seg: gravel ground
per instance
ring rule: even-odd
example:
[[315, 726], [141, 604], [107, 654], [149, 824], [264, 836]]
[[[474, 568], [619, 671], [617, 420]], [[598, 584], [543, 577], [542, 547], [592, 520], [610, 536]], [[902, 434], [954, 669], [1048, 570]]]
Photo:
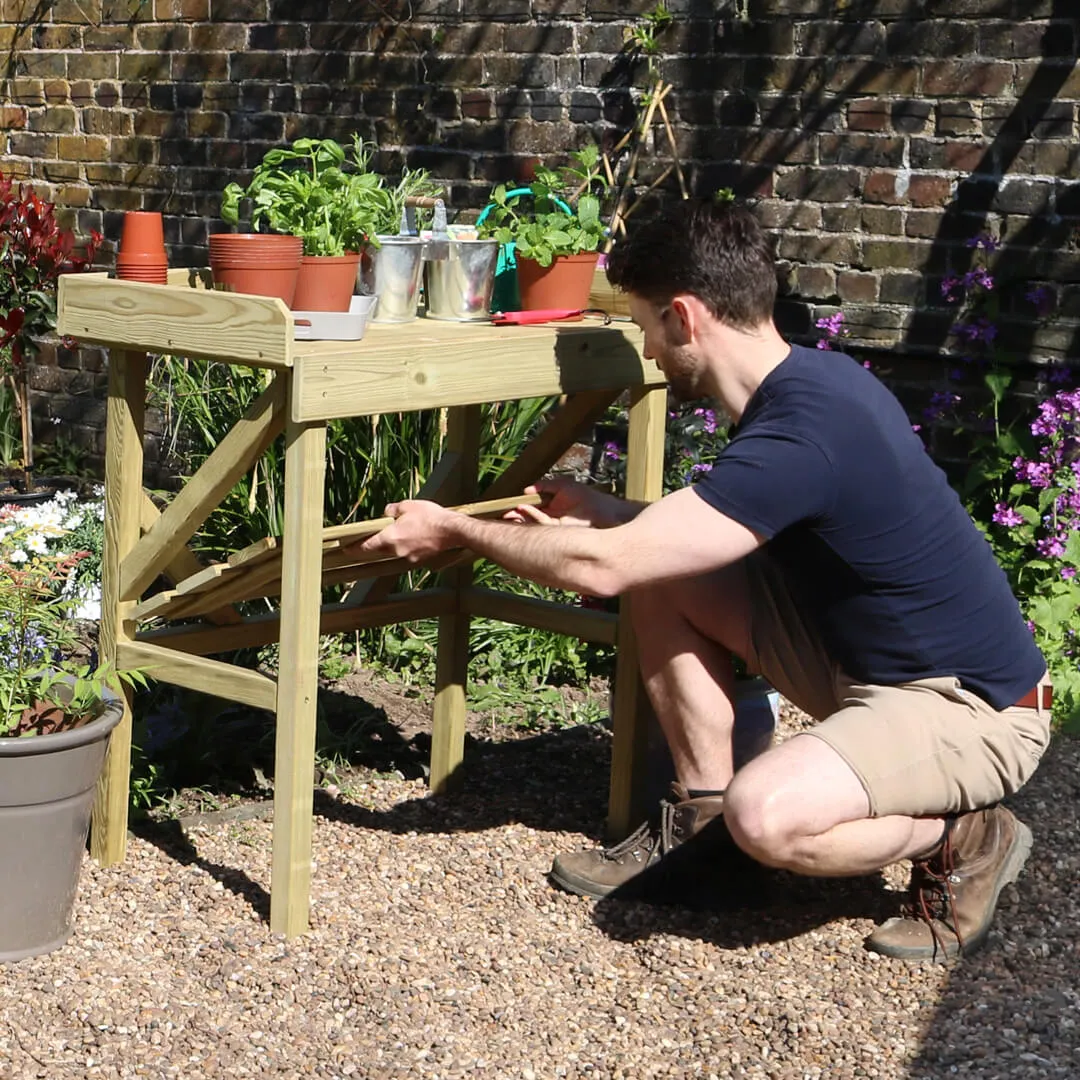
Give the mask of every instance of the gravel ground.
[[106, 870], [86, 861], [73, 940], [57, 953], [0, 969], [0, 1077], [7, 1078], [289, 1076], [382, 1078], [717, 1077], [912, 1077], [1048, 1078], [1080, 1076], [1077, 934], [1079, 742], [1060, 738], [1015, 808], [1036, 831], [1036, 847], [1020, 886], [1006, 889], [988, 949], [953, 966], [912, 965], [875, 957], [860, 946], [875, 920], [891, 909], [901, 874], [842, 882], [812, 882], [775, 874], [763, 903], [751, 911], [704, 911], [595, 903], [554, 890], [544, 878], [554, 852], [593, 842], [601, 829], [609, 739], [599, 728], [575, 728], [516, 741], [470, 745], [462, 794], [428, 799], [421, 781], [373, 774], [336, 794], [317, 793], [312, 931], [288, 943], [267, 928], [271, 826], [266, 819], [214, 817], [144, 830], [132, 839], [126, 863]]

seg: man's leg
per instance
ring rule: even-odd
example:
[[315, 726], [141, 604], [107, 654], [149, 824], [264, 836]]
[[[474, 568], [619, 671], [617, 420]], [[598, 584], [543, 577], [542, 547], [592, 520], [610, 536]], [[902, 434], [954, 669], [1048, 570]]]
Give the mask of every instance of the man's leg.
[[895, 815], [871, 818], [869, 797], [859, 778], [838, 753], [820, 739], [805, 734], [796, 736], [747, 764], [733, 780], [726, 793], [724, 815], [730, 832], [741, 848], [766, 865], [814, 876], [848, 876], [868, 874], [899, 860], [927, 853], [942, 840], [945, 818]]
[[934, 678], [889, 688], [848, 683], [841, 708], [811, 733], [797, 736], [747, 765], [733, 780], [725, 799], [725, 822], [737, 843], [759, 861], [805, 874], [833, 876], [868, 873], [907, 856], [914, 862], [909, 900], [901, 917], [888, 920], [867, 939], [869, 949], [909, 959], [946, 957], [975, 950], [987, 938], [1000, 890], [1019, 875], [1031, 846], [1031, 831], [997, 802], [1023, 785], [1033, 771], [1048, 737], [1047, 721], [1026, 710], [996, 711], [959, 687], [955, 678]]

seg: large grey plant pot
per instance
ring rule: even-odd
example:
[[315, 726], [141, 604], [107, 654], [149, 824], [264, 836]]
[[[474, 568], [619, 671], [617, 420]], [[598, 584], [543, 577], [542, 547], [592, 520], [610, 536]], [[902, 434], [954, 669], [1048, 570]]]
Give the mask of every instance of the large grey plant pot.
[[0, 739], [0, 964], [50, 952], [65, 943], [72, 931], [72, 916], [95, 790], [102, 769], [110, 733], [123, 716], [123, 701], [110, 693], [104, 714], [81, 728], [54, 734]]

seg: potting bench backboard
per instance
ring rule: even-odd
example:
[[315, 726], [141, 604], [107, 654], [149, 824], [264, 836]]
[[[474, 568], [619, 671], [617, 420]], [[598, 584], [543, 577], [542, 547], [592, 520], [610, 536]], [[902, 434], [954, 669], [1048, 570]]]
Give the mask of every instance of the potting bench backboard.
[[[468, 626], [472, 615], [497, 618], [611, 644], [618, 648], [608, 825], [612, 836], [625, 835], [640, 807], [648, 714], [639, 682], [629, 609], [632, 598], [623, 598], [619, 616], [475, 588], [471, 552], [451, 552], [436, 560], [443, 584], [417, 592], [391, 593], [406, 566], [403, 560], [364, 558], [348, 551], [349, 543], [378, 529], [378, 521], [325, 525], [323, 506], [328, 421], [336, 418], [438, 408], [447, 410], [445, 451], [418, 492], [401, 493], [466, 507], [466, 512], [496, 514], [520, 501], [523, 488], [543, 475], [623, 391], [630, 391], [626, 497], [649, 501], [661, 495], [666, 387], [656, 364], [643, 360], [641, 332], [629, 323], [497, 327], [420, 319], [408, 324], [370, 326], [360, 342], [295, 341], [292, 314], [281, 301], [206, 289], [206, 271], [172, 271], [166, 287], [116, 281], [103, 274], [68, 275], [60, 281], [59, 333], [109, 348], [106, 472], [106, 528], [100, 651], [103, 659], [162, 680], [276, 713], [271, 927], [292, 936], [308, 925], [319, 635], [424, 618], [439, 618], [437, 677], [434, 690], [431, 787], [439, 792], [451, 785], [463, 755]], [[163, 510], [143, 490], [143, 442], [148, 353], [168, 353], [266, 369], [268, 387]], [[188, 548], [189, 539], [280, 434], [285, 438], [284, 532], [206, 566]], [[486, 403], [558, 394], [561, 402], [545, 427], [484, 492], [476, 490], [482, 407]], [[125, 855], [131, 735], [130, 709], [112, 741], [94, 812], [91, 851], [102, 863], [116, 863]], [[275, 641], [281, 645], [277, 680], [210, 656]], [[246, 616], [234, 605], [262, 597], [281, 597], [277, 610]], [[323, 588], [347, 585], [345, 598], [323, 604]], [[147, 594], [163, 574], [174, 587]]]

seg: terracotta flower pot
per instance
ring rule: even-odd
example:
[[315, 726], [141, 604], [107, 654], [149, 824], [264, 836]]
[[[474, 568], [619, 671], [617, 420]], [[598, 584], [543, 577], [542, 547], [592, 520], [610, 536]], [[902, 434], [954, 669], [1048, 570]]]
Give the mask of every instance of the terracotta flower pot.
[[518, 256], [516, 260], [518, 285], [522, 310], [537, 310], [548, 309], [577, 310], [587, 308], [590, 291], [598, 258], [597, 252], [557, 256], [549, 267], [544, 267], [532, 260]]
[[348, 311], [355, 286], [360, 260], [360, 253], [350, 253], [343, 256], [306, 256], [302, 258], [294, 299], [291, 306], [294, 310], [309, 311]]
[[167, 261], [163, 251], [161, 254], [142, 253], [134, 254], [120, 253], [117, 257], [117, 277], [122, 280], [139, 281], [161, 284], [167, 283]]
[[278, 297], [288, 305], [292, 306], [301, 259], [303, 240], [298, 237], [254, 233], [250, 234], [215, 234], [210, 236], [210, 262], [215, 287], [227, 291]]
[[145, 254], [155, 254], [165, 258], [162, 213], [147, 211], [129, 211], [124, 214], [119, 252], [124, 255]]

